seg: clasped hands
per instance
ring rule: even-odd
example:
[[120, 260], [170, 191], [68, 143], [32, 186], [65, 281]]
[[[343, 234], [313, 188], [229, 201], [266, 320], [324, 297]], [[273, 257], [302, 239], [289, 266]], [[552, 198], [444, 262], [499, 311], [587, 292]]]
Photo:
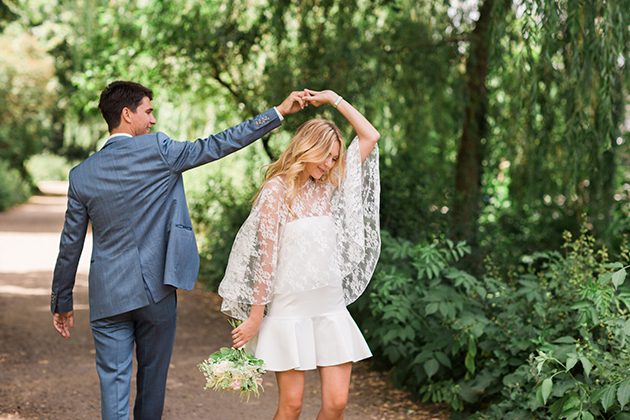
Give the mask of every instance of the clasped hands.
[[305, 108], [306, 106], [311, 105], [318, 107], [324, 104], [333, 104], [335, 100], [340, 96], [331, 90], [317, 91], [306, 89], [299, 91], [293, 91], [279, 106], [275, 107], [282, 116], [295, 113]]

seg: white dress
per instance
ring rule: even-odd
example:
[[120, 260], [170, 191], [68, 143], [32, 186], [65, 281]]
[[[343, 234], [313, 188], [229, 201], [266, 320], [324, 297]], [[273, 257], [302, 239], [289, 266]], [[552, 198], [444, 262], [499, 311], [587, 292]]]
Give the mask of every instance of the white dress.
[[307, 181], [293, 202], [290, 211], [284, 202], [285, 185], [280, 178], [274, 178], [265, 184], [251, 213], [236, 237], [224, 278], [218, 292], [223, 298], [222, 312], [239, 319], [246, 319], [252, 304], [267, 304], [267, 310], [258, 333], [247, 345], [246, 349], [256, 357], [264, 360], [267, 370], [276, 371], [314, 369], [318, 366], [329, 366], [358, 361], [370, 357], [371, 353], [359, 329], [345, 307], [360, 296], [369, 282], [380, 253], [380, 240], [378, 218], [379, 187], [378, 176], [378, 148], [374, 149], [365, 162], [361, 165], [358, 142], [355, 138], [345, 157], [346, 169], [340, 187], [336, 188], [329, 182]]

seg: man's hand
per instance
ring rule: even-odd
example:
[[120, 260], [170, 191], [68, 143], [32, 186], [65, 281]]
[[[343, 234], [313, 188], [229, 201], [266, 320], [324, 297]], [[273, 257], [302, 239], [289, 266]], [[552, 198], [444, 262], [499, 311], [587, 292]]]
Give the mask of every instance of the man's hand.
[[70, 332], [68, 326], [73, 329], [74, 323], [73, 310], [65, 313], [53, 313], [53, 324], [55, 329], [66, 339], [70, 337]]
[[279, 113], [283, 116], [295, 113], [303, 109], [307, 105], [304, 100], [304, 98], [306, 95], [304, 91], [293, 91], [282, 103], [282, 104], [276, 107]]
[[306, 95], [304, 98], [307, 105], [311, 104], [318, 107], [324, 104], [333, 104], [339, 96], [339, 95], [331, 90], [317, 91], [307, 89], [303, 90]]

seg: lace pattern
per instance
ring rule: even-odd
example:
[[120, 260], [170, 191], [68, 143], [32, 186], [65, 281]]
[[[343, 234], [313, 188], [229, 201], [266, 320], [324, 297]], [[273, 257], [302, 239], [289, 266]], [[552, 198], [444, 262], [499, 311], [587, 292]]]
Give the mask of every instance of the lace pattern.
[[322, 184], [309, 179], [299, 192], [292, 205], [293, 215], [284, 202], [286, 188], [279, 176], [270, 180], [264, 186], [249, 216], [236, 236], [224, 278], [219, 287], [219, 293], [223, 298], [222, 311], [228, 315], [240, 319], [246, 319], [249, 315], [250, 306], [270, 303], [276, 293], [286, 294], [311, 290], [341, 281], [346, 305], [350, 304], [362, 294], [370, 280], [380, 253], [379, 205], [380, 191], [377, 145], [362, 165], [358, 140], [355, 138], [345, 154], [346, 166], [344, 177], [339, 189], [328, 183]]

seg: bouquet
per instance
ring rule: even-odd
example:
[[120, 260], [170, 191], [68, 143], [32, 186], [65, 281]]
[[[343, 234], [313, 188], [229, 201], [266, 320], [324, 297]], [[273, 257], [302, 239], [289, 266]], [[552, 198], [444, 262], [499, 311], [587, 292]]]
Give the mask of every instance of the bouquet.
[[262, 376], [265, 372], [263, 360], [256, 358], [248, 353], [242, 348], [237, 349], [223, 347], [219, 351], [212, 354], [202, 363], [198, 365], [199, 369], [205, 376], [207, 381], [204, 389], [212, 388], [214, 390], [231, 390], [233, 393], [239, 390], [241, 399], [246, 396], [248, 402], [251, 391], [259, 398], [259, 386], [264, 392]]

